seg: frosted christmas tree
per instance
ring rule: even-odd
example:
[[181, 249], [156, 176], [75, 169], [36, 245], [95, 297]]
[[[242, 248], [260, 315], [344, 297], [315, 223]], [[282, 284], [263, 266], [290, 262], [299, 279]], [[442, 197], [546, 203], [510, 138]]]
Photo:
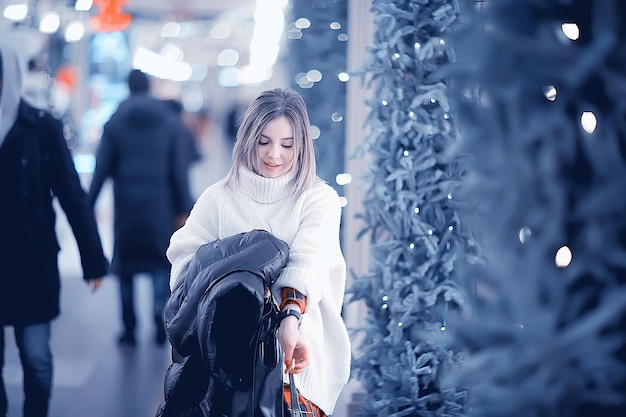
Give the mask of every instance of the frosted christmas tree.
[[616, 417], [626, 415], [626, 286], [626, 108], [623, 101], [626, 90], [626, 2], [607, 0], [532, 1], [502, 0], [477, 3], [469, 1], [463, 15], [467, 26], [452, 38], [459, 55], [454, 71], [455, 100], [452, 104], [462, 132], [460, 153], [472, 154], [461, 194], [476, 201], [477, 210], [470, 224], [485, 252], [485, 266], [464, 269], [459, 281], [472, 284], [465, 296], [467, 315], [448, 330], [449, 342], [466, 352], [460, 369], [447, 375], [449, 386], [468, 386], [468, 414], [483, 417], [586, 416]]
[[365, 402], [358, 413], [364, 416], [463, 416], [465, 396], [464, 389], [441, 388], [441, 377], [461, 359], [456, 351], [437, 339], [463, 303], [455, 273], [457, 261], [477, 256], [475, 245], [461, 221], [464, 205], [456, 196], [463, 177], [462, 158], [451, 154], [460, 136], [448, 102], [448, 86], [440, 71], [455, 59], [445, 36], [458, 22], [459, 14], [454, 1], [374, 1], [375, 26], [374, 43], [369, 50], [370, 58], [363, 68], [364, 79], [376, 90], [370, 103], [371, 113], [369, 120], [371, 134], [365, 139], [358, 156], [369, 152], [372, 156], [368, 193], [363, 217], [367, 226], [362, 234], [372, 240], [372, 262], [368, 275], [357, 278], [350, 291], [353, 299], [364, 301], [368, 307], [367, 326], [356, 335], [364, 340], [354, 360], [355, 374], [366, 390]]

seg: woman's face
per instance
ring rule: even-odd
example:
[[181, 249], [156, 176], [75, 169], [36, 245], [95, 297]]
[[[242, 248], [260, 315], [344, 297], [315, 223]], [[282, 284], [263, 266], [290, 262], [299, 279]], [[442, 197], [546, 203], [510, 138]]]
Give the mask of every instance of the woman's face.
[[281, 116], [274, 119], [268, 123], [262, 132], [256, 147], [256, 169], [261, 176], [268, 178], [276, 178], [287, 172], [293, 167], [295, 156], [295, 152], [293, 132], [291, 124], [286, 116]]

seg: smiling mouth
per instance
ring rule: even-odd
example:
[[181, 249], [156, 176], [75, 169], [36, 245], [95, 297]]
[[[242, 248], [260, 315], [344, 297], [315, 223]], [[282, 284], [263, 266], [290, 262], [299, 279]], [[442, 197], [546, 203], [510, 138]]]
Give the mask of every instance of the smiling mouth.
[[279, 168], [282, 165], [274, 165], [266, 163], [263, 164], [268, 168], [273, 169]]

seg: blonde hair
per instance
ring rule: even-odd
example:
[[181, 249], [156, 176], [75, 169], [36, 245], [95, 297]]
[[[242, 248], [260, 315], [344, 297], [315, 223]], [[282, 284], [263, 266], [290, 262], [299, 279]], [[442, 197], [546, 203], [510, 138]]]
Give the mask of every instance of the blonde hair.
[[294, 140], [295, 159], [293, 168], [295, 172], [294, 179], [296, 192], [301, 193], [310, 187], [316, 179], [316, 165], [314, 145], [309, 132], [310, 124], [306, 105], [301, 95], [295, 90], [288, 88], [283, 89], [278, 88], [264, 91], [252, 101], [244, 114], [237, 132], [236, 141], [233, 148], [233, 162], [227, 177], [228, 184], [239, 183], [239, 170], [242, 166], [256, 172], [254, 163], [256, 159], [256, 148], [261, 134], [269, 122], [281, 116], [285, 116], [290, 122], [293, 130]]

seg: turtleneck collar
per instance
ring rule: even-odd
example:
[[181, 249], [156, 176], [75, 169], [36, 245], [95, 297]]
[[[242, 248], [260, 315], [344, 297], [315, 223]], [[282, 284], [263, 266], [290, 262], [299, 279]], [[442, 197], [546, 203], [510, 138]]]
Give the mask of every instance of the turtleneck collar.
[[0, 145], [1, 147], [9, 131], [14, 124], [17, 118], [20, 101], [22, 84], [22, 76], [21, 69], [18, 57], [15, 51], [5, 43], [0, 42], [0, 54], [2, 57], [2, 85], [0, 93]]
[[239, 170], [239, 183], [237, 191], [247, 196], [258, 203], [265, 204], [270, 204], [281, 200], [295, 194], [295, 185], [293, 180], [295, 176], [295, 171], [291, 170], [277, 178], [267, 178], [257, 174], [242, 166]]

